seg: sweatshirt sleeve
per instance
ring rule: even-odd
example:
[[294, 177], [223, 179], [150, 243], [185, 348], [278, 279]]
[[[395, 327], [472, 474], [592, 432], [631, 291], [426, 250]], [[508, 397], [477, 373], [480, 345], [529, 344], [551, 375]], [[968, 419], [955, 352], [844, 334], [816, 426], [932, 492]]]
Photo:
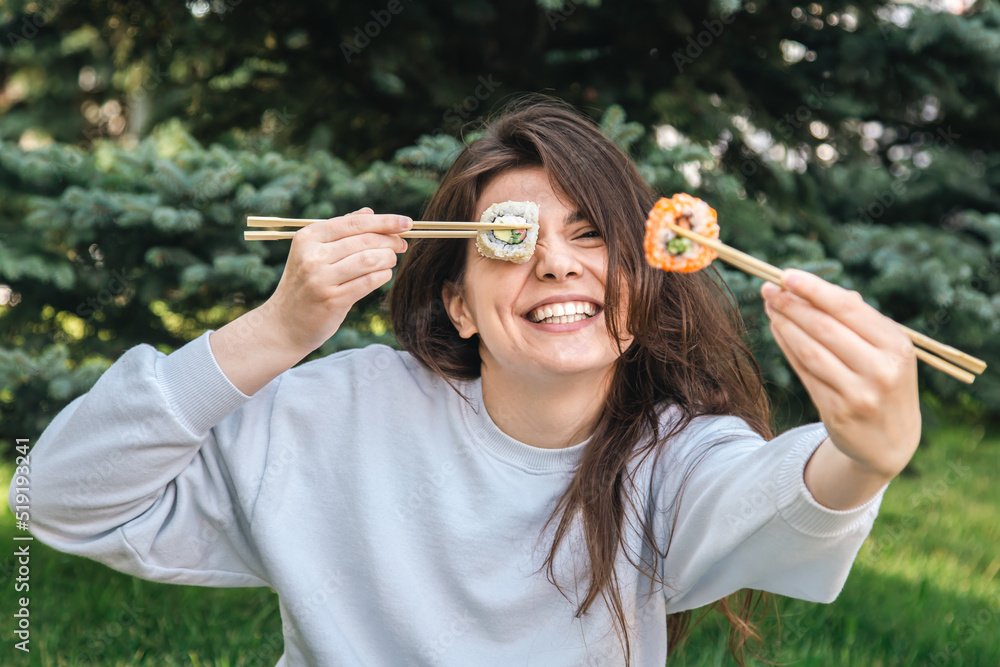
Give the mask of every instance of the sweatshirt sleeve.
[[[808, 424], [789, 430], [767, 442], [736, 416], [705, 416], [694, 419], [670, 449], [672, 462], [660, 488], [654, 524], [661, 551], [668, 546], [667, 557], [661, 560], [660, 575], [664, 577], [667, 614], [703, 606], [746, 587], [816, 602], [832, 602], [842, 590], [854, 560], [875, 519], [887, 484], [862, 506], [842, 511], [829, 509], [816, 502], [804, 482], [805, 465], [828, 433], [823, 423]], [[678, 502], [674, 497], [683, 483], [683, 493]]]
[[[239, 391], [221, 371], [210, 349], [208, 331], [167, 356], [146, 344], [129, 349], [99, 379], [88, 393], [73, 400], [53, 419], [30, 451], [29, 496], [30, 530], [37, 539], [58, 550], [103, 562], [116, 570], [154, 581], [221, 587], [267, 585], [267, 576], [250, 537], [255, 500], [267, 455], [270, 408], [279, 378], [250, 397]], [[13, 507], [15, 494], [12, 483], [8, 501]]]

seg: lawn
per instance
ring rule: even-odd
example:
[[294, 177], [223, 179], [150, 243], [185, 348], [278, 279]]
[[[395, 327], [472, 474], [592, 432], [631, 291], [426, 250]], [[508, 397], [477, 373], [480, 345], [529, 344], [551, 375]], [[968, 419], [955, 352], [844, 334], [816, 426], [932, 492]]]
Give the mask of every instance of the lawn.
[[[827, 606], [780, 598], [782, 642], [773, 623], [765, 624], [764, 654], [776, 662], [807, 666], [906, 667], [910, 666], [995, 667], [1000, 663], [1000, 487], [996, 483], [1000, 467], [1000, 432], [972, 423], [943, 420], [914, 459], [911, 473], [890, 485], [873, 531], [862, 549], [845, 588], [836, 602]], [[31, 543], [30, 582], [31, 653], [14, 650], [14, 612], [16, 608], [14, 549], [24, 543], [11, 539], [17, 533], [5, 502], [0, 510], [0, 574], [3, 665], [125, 665], [249, 667], [273, 666], [281, 652], [281, 627], [276, 596], [269, 589], [213, 589], [165, 585], [134, 579], [87, 560], [54, 552], [36, 541]], [[734, 664], [725, 652], [725, 630], [718, 620], [710, 617], [696, 628], [683, 650], [672, 657], [671, 666], [688, 667]], [[4, 490], [9, 485], [12, 469], [8, 464], [0, 472]]]

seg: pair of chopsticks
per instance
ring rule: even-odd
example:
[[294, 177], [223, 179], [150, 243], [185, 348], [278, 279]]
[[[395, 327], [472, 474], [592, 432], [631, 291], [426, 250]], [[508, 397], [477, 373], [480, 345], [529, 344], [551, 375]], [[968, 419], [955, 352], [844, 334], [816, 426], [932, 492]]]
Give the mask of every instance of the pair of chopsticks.
[[[918, 359], [969, 385], [987, 368], [985, 362], [952, 347], [939, 342], [904, 325], [894, 323], [906, 333], [917, 348], [915, 352]], [[678, 234], [716, 251], [721, 259], [741, 270], [783, 287], [780, 269], [741, 251], [667, 221], [665, 224]], [[496, 223], [414, 221], [412, 230], [400, 233], [400, 237], [409, 238], [431, 237], [436, 238], [473, 238], [482, 230], [524, 229], [524, 225]], [[247, 220], [248, 227], [274, 227], [279, 226], [302, 227], [325, 219], [308, 219], [250, 216]], [[273, 240], [290, 239], [295, 235], [295, 231], [244, 231], [245, 240]]]
[[[894, 323], [906, 333], [916, 347], [916, 356], [929, 365], [950, 375], [963, 382], [970, 384], [986, 369], [986, 363], [981, 360], [935, 340], [901, 324]], [[717, 252], [720, 259], [746, 272], [782, 287], [781, 269], [713, 239], [709, 238], [665, 220], [666, 225], [677, 234], [688, 238]]]
[[[478, 222], [452, 222], [414, 221], [412, 230], [397, 234], [403, 238], [475, 238], [480, 231], [489, 230], [525, 229], [525, 224], [484, 223]], [[308, 219], [250, 216], [246, 219], [248, 227], [303, 227], [311, 223], [324, 221], [324, 219]], [[244, 231], [244, 239], [261, 241], [289, 239], [294, 236], [295, 231]]]

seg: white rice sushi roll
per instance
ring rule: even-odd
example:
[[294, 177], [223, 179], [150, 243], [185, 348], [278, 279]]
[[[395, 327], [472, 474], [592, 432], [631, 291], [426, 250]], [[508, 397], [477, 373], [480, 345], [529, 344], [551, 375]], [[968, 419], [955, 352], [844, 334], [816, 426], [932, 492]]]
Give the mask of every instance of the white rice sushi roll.
[[526, 262], [533, 254], [538, 235], [539, 227], [538, 221], [539, 207], [535, 202], [513, 201], [492, 204], [482, 215], [480, 223], [525, 224], [524, 229], [480, 231], [476, 238], [476, 245], [479, 251], [484, 257], [520, 263]]

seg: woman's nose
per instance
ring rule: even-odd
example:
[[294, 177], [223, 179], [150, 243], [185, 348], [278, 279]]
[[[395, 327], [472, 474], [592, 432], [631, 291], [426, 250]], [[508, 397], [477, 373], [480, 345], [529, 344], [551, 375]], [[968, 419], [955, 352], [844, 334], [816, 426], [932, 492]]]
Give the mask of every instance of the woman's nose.
[[574, 249], [562, 239], [539, 239], [534, 252], [536, 276], [541, 280], [555, 280], [560, 281], [572, 277], [580, 277], [583, 272], [583, 266]]

